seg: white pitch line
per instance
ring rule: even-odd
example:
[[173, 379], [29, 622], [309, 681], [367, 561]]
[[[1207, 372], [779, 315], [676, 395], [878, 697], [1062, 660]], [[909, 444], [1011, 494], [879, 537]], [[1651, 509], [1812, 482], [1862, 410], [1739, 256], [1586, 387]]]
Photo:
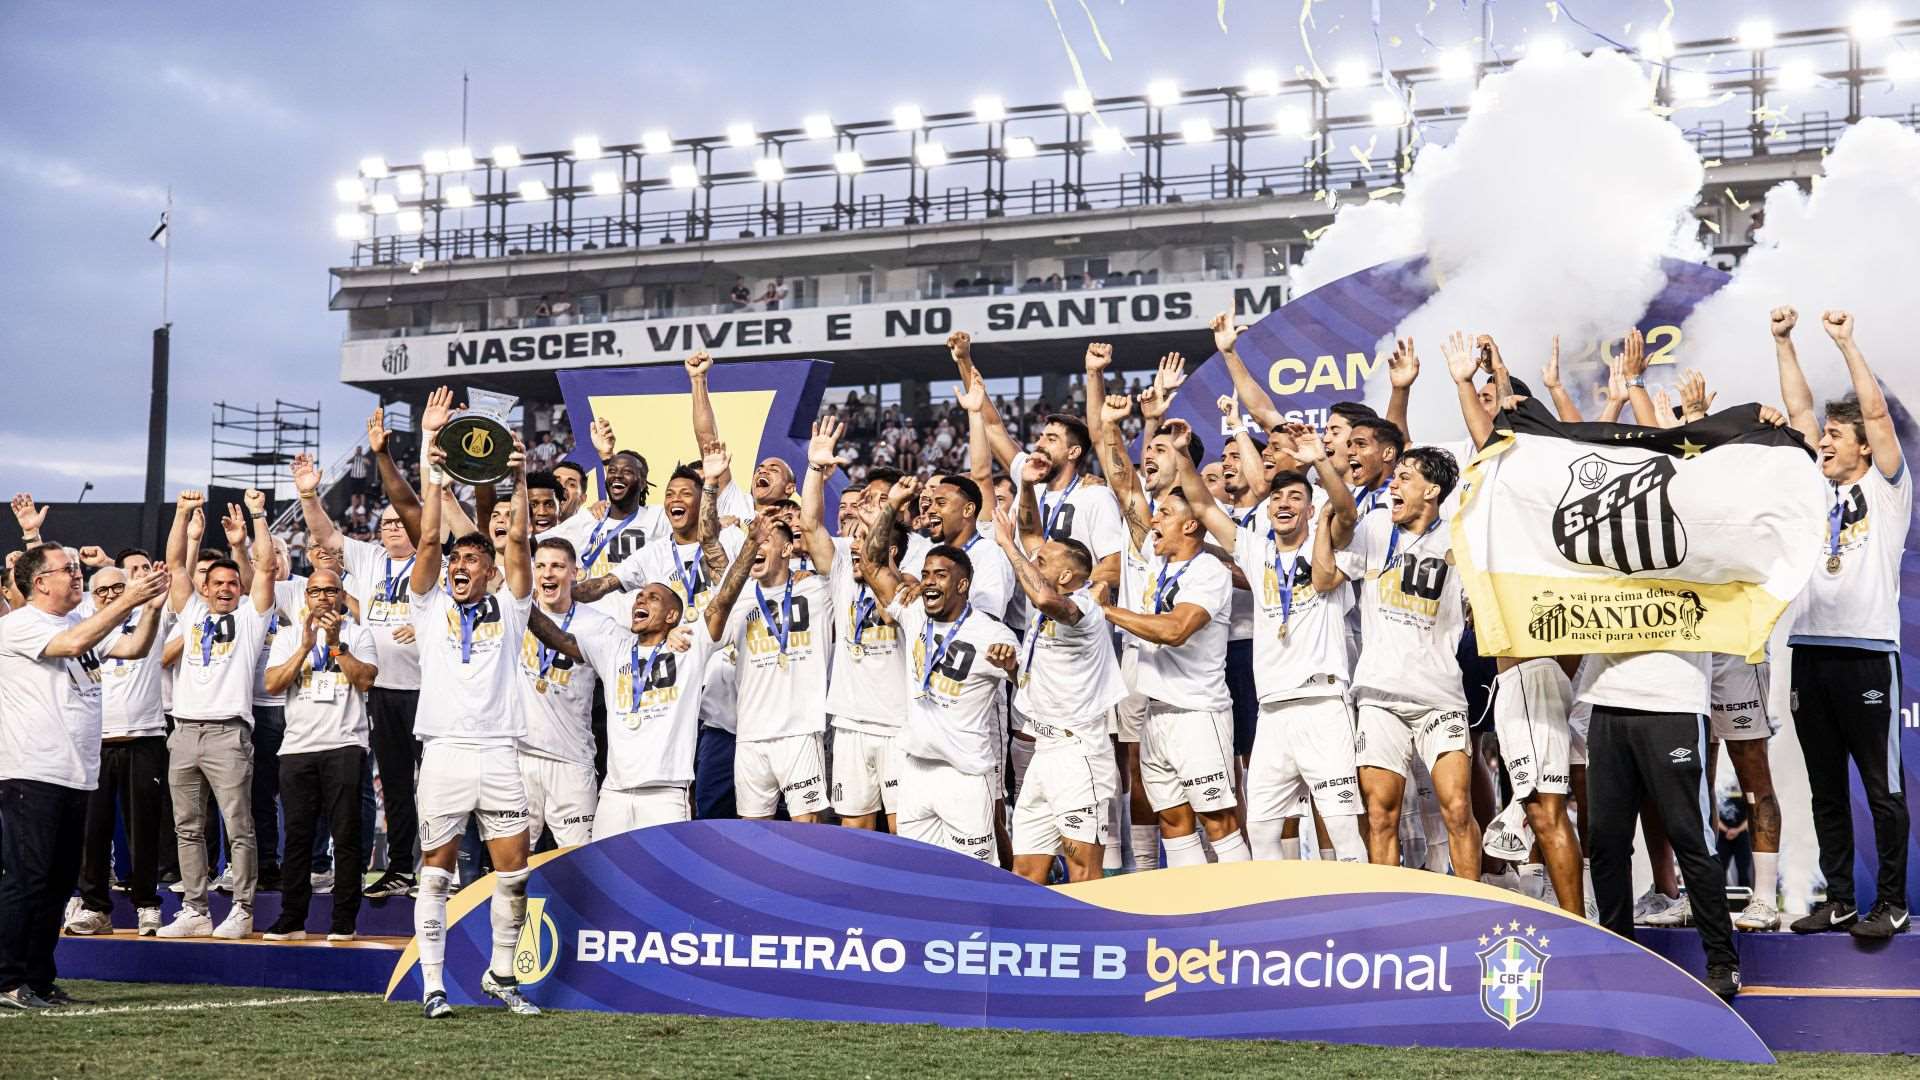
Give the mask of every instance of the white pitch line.
[[297, 995], [272, 998], [174, 1004], [65, 1008], [27, 1012], [11, 1012], [0, 1014], [0, 1019], [10, 1019], [35, 1015], [54, 1018], [95, 1017], [109, 1015], [140, 1013], [181, 1012], [263, 1007], [301, 1003], [318, 1003], [360, 1000], [368, 995]]

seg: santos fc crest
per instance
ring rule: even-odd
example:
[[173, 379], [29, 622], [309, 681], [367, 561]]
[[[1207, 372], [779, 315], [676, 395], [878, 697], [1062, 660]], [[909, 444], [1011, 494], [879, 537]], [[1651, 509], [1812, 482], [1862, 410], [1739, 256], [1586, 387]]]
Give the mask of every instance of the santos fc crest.
[[1569, 464], [1569, 484], [1553, 514], [1552, 534], [1562, 556], [1575, 563], [1611, 569], [1624, 575], [1673, 569], [1683, 561], [1688, 550], [1685, 526], [1674, 511], [1668, 490], [1676, 471], [1672, 458], [1661, 454], [1639, 463], [1621, 463], [1590, 453]]

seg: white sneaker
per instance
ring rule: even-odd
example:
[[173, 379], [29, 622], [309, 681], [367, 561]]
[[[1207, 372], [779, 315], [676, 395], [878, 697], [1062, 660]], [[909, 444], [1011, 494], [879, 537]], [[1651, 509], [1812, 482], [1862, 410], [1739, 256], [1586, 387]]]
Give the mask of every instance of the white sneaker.
[[206, 937], [213, 933], [214, 928], [209, 914], [183, 906], [176, 914], [172, 922], [158, 928], [155, 936], [163, 938], [183, 938]]
[[1641, 924], [1650, 927], [1684, 927], [1692, 924], [1690, 898], [1685, 896], [1675, 899], [1656, 894], [1656, 900], [1660, 903], [1659, 907], [1649, 912]]
[[1643, 925], [1646, 916], [1656, 910], [1662, 908], [1667, 901], [1654, 887], [1650, 886], [1647, 891], [1635, 900], [1632, 913], [1635, 925]]
[[212, 937], [226, 939], [243, 939], [253, 932], [253, 919], [250, 911], [242, 905], [235, 904], [220, 925], [212, 931]]
[[162, 925], [162, 917], [161, 908], [157, 907], [142, 907], [137, 910], [138, 936], [155, 936]]
[[97, 912], [81, 907], [76, 913], [72, 913], [65, 923], [65, 932], [70, 935], [85, 936], [105, 934], [110, 936], [113, 931], [110, 915], [104, 912]]
[[184, 882], [178, 880], [171, 883], [167, 886], [168, 890], [178, 895], [183, 894], [186, 890]]
[[1510, 867], [1500, 873], [1482, 873], [1481, 878], [1482, 883], [1517, 893], [1525, 894], [1521, 877]]
[[1776, 908], [1762, 899], [1753, 898], [1744, 910], [1734, 916], [1733, 923], [1737, 929], [1745, 931], [1773, 931], [1779, 929], [1780, 915]]
[[230, 894], [234, 891], [235, 882], [232, 868], [230, 864], [212, 883], [210, 887], [212, 890]]
[[310, 889], [315, 893], [330, 891], [334, 887], [335, 879], [333, 872], [310, 873]]

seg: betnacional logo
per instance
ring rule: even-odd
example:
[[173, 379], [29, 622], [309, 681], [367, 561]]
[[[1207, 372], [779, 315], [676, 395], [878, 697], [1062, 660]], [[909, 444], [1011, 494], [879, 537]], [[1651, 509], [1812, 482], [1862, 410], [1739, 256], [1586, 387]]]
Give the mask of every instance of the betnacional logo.
[[1546, 950], [1550, 940], [1533, 925], [1526, 926], [1523, 937], [1511, 932], [1521, 930], [1517, 920], [1504, 924], [1494, 923], [1491, 935], [1482, 935], [1478, 940], [1485, 948], [1477, 954], [1481, 962], [1480, 1001], [1484, 1013], [1510, 1030], [1539, 1013], [1544, 998], [1544, 970], [1550, 957]]

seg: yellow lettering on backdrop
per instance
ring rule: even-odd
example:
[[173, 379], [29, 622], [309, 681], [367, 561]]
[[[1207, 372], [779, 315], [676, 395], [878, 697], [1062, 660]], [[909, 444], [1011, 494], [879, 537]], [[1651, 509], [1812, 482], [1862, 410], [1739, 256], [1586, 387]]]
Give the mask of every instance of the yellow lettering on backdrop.
[[[678, 462], [699, 462], [700, 452], [690, 436], [691, 393], [591, 396], [588, 402], [595, 418], [605, 418], [612, 424], [618, 449], [637, 451], [649, 464], [649, 480], [655, 485], [647, 500], [649, 505], [659, 505], [665, 480]], [[761, 455], [760, 440], [776, 395], [774, 390], [716, 392], [711, 395], [718, 428], [731, 453], [734, 476], [744, 489]], [[589, 501], [599, 500], [596, 479], [589, 476]]]
[[1268, 386], [1273, 393], [1285, 396], [1322, 390], [1351, 391], [1360, 388], [1364, 380], [1384, 364], [1385, 354], [1370, 357], [1360, 351], [1345, 354], [1343, 367], [1341, 360], [1330, 354], [1318, 355], [1310, 366], [1301, 358], [1289, 357], [1276, 360], [1269, 366]]

